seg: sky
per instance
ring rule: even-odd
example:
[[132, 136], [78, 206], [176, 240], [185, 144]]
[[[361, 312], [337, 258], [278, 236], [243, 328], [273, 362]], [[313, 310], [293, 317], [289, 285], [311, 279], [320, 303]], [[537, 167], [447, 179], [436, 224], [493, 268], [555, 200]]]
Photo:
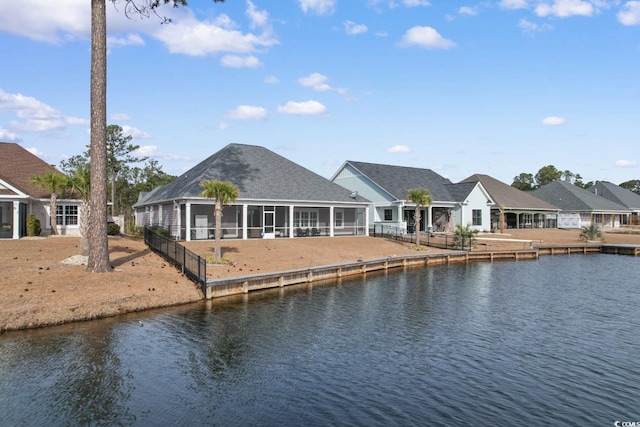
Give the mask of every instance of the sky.
[[[209, 0], [189, 0], [187, 7], [161, 6], [157, 13], [173, 21], [164, 25], [159, 17], [127, 16], [124, 0], [107, 1], [108, 41], [107, 123], [120, 125], [142, 154], [157, 160], [165, 172], [178, 176], [230, 143], [261, 145], [329, 179], [346, 160], [428, 168], [457, 183], [475, 173], [487, 174], [510, 185], [519, 173], [535, 173], [546, 165], [580, 174], [585, 181], [606, 180], [617, 184], [640, 177], [640, 0], [494, 0], [461, 2], [450, 0], [230, 0], [219, 4]], [[21, 0], [0, 2], [0, 141], [17, 143], [53, 165], [85, 151], [89, 142], [90, 36], [90, 2], [86, 0]]]

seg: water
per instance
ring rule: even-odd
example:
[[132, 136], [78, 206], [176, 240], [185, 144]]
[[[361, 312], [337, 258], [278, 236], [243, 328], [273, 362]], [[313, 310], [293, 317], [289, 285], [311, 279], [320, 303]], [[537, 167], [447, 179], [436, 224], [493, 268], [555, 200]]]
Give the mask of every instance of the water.
[[541, 425], [613, 425], [614, 421], [640, 421], [640, 333], [640, 259], [611, 255], [562, 255], [530, 261], [469, 264], [375, 275], [333, 283], [274, 290], [218, 301], [36, 331], [0, 335], [0, 425], [141, 425], [145, 426], [201, 424], [226, 426], [335, 425], [381, 426], [396, 425], [472, 426]]

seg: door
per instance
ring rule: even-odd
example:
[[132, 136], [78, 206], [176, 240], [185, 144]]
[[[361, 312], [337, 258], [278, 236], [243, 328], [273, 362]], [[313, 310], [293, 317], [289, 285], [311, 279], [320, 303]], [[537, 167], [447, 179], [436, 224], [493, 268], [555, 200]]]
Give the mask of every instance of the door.
[[356, 217], [356, 235], [363, 235], [365, 234], [364, 223], [364, 213], [362, 212], [357, 212]]
[[263, 238], [267, 239], [268, 238], [275, 238], [275, 226], [274, 228], [275, 220], [275, 212], [271, 211], [265, 210], [263, 216]]
[[195, 239], [208, 239], [208, 229], [207, 231], [208, 223], [208, 215], [195, 215]]

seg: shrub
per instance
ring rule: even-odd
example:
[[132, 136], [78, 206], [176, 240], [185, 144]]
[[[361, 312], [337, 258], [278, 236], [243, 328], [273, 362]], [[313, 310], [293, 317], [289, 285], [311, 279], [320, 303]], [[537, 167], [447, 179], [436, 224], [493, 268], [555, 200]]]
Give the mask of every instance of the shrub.
[[39, 236], [41, 233], [41, 228], [40, 221], [36, 218], [35, 214], [32, 213], [27, 216], [27, 235], [30, 237]]
[[109, 222], [107, 225], [107, 234], [111, 236], [116, 236], [120, 235], [120, 226], [117, 224], [113, 222]]
[[602, 232], [600, 228], [597, 224], [591, 224], [587, 226], [583, 226], [581, 232], [580, 236], [580, 240], [588, 241], [592, 241], [597, 238], [602, 239]]
[[151, 231], [161, 236], [168, 238], [170, 237], [169, 230], [166, 228], [158, 225], [154, 225], [150, 227], [149, 227]]

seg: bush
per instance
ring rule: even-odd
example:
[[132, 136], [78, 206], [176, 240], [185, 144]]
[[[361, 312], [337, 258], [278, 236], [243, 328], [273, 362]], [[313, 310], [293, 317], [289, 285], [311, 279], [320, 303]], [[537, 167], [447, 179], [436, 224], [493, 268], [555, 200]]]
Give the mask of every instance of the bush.
[[150, 227], [149, 227], [151, 231], [161, 236], [168, 238], [170, 237], [169, 230], [166, 228], [158, 225], [154, 225]]
[[116, 236], [120, 235], [120, 226], [117, 224], [113, 222], [109, 222], [107, 225], [107, 234], [111, 236]]
[[41, 228], [40, 221], [36, 218], [35, 214], [32, 213], [27, 216], [27, 235], [30, 237], [39, 236], [41, 233]]

